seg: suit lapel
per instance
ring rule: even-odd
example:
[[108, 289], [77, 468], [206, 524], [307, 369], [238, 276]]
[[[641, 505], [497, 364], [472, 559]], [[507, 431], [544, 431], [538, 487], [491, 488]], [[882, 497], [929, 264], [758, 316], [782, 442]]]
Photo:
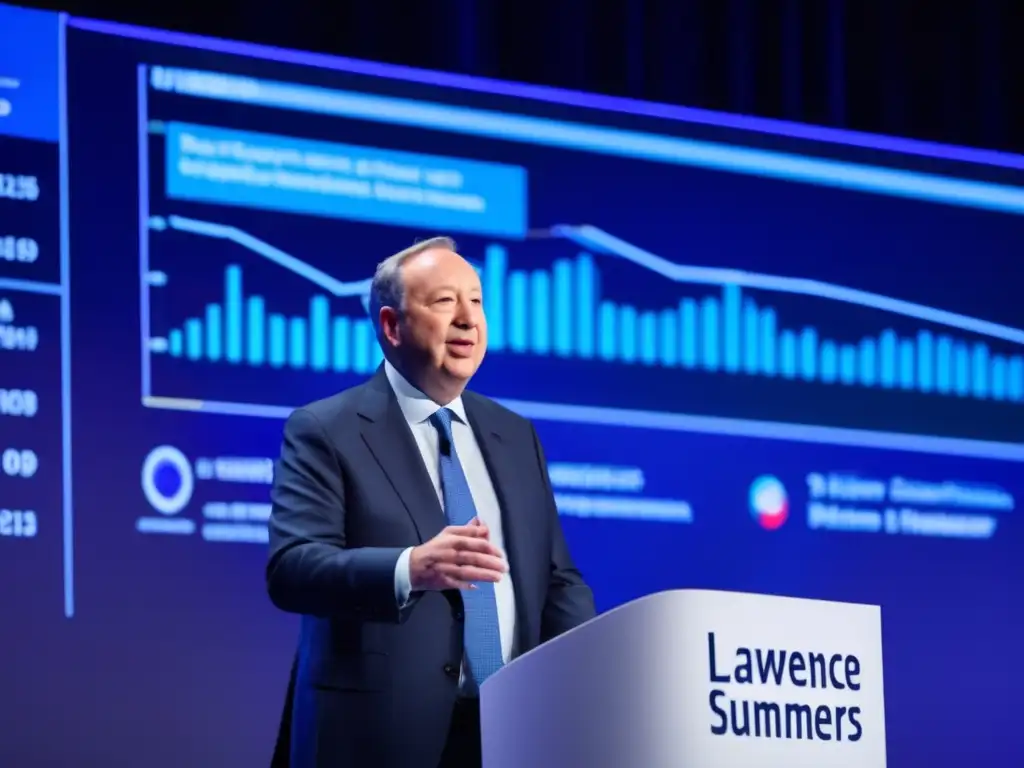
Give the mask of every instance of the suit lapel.
[[371, 452], [404, 504], [416, 528], [421, 542], [425, 542], [440, 532], [445, 524], [445, 517], [413, 436], [384, 372], [382, 367], [366, 386], [359, 412], [363, 420], [361, 432]]
[[528, 608], [528, 597], [532, 592], [529, 576], [535, 571], [528, 567], [527, 557], [531, 550], [528, 538], [528, 503], [523, 494], [523, 484], [519, 479], [524, 473], [518, 470], [516, 464], [517, 457], [481, 407], [470, 397], [463, 396], [466, 412], [487, 466], [502, 513], [502, 531], [515, 592], [518, 644], [521, 652], [525, 650], [525, 639], [531, 636], [530, 618], [533, 614]]

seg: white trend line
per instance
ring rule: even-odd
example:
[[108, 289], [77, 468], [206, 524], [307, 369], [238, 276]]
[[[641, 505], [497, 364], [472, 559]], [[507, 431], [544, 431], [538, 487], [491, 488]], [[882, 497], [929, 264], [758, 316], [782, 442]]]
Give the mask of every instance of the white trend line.
[[1001, 339], [1024, 345], [1024, 330], [873, 293], [805, 278], [792, 278], [728, 269], [675, 264], [590, 225], [577, 226], [557, 225], [549, 230], [553, 235], [565, 237], [592, 251], [618, 255], [666, 278], [678, 282], [719, 285], [734, 284], [740, 286], [817, 297], [881, 310]]
[[339, 297], [364, 296], [368, 295], [371, 279], [349, 282], [341, 281], [281, 250], [233, 226], [207, 222], [171, 215], [167, 220], [170, 227], [177, 230], [215, 238], [230, 240], [266, 258], [276, 264], [316, 284], [333, 295]]
[[[556, 225], [550, 229], [551, 234], [568, 239], [594, 252], [620, 256], [673, 282], [715, 285], [732, 285], [821, 298], [871, 308], [967, 331], [1024, 345], [1024, 330], [952, 312], [878, 294], [810, 279], [778, 276], [733, 269], [676, 264], [590, 225]], [[232, 241], [305, 278], [337, 297], [368, 296], [371, 280], [341, 281], [236, 227], [171, 215], [167, 220], [170, 227], [177, 230]]]

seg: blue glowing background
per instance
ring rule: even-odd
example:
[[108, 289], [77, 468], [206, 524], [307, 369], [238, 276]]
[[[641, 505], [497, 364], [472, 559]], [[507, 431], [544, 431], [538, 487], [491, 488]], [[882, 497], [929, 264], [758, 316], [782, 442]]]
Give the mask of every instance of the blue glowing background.
[[[294, 406], [361, 381], [380, 361], [361, 302], [375, 262], [420, 237], [448, 232], [482, 272], [492, 348], [474, 387], [537, 420], [570, 544], [603, 609], [656, 590], [690, 585], [875, 603], [883, 606], [888, 747], [891, 766], [1016, 765], [1013, 687], [1023, 683], [1019, 671], [990, 669], [995, 650], [1024, 644], [1019, 605], [1024, 392], [1024, 315], [1013, 275], [1024, 230], [1024, 194], [1015, 170], [974, 162], [968, 150], [841, 144], [747, 129], [734, 118], [692, 124], [660, 108], [634, 112], [523, 98], [513, 86], [446, 88], [440, 76], [386, 77], [372, 65], [309, 66], [300, 55], [257, 56], [251, 46], [201, 50], [199, 40], [114, 36], [106, 25], [0, 8], [0, 74], [19, 83], [0, 92], [15, 108], [0, 124], [0, 503], [0, 611], [6, 627], [0, 689], [17, 692], [4, 707], [4, 764], [42, 763], [251, 766], [269, 756], [294, 641], [295, 621], [272, 610], [262, 590], [268, 484], [284, 415]], [[51, 738], [56, 710], [63, 740]]]

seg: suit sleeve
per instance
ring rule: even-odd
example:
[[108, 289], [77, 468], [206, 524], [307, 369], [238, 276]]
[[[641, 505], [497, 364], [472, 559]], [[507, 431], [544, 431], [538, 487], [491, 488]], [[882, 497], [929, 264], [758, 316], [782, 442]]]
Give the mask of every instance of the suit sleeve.
[[287, 419], [271, 492], [272, 508], [269, 523], [270, 550], [266, 573], [268, 593], [274, 605], [285, 611], [320, 616], [345, 616], [359, 620], [397, 623], [405, 619], [396, 599], [396, 567], [404, 548], [346, 548], [346, 494], [342, 468], [319, 420], [308, 410], [298, 409]]
[[568, 548], [556, 506], [545, 457], [538, 435], [533, 429], [533, 436], [548, 506], [551, 548], [548, 590], [542, 614], [541, 629], [541, 643], [546, 641], [587, 621], [597, 615], [592, 591], [575, 565]]

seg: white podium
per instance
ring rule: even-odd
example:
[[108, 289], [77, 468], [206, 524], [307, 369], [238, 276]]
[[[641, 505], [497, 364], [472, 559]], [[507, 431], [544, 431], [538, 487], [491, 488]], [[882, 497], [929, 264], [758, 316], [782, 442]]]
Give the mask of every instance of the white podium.
[[510, 662], [481, 686], [481, 710], [484, 768], [857, 768], [885, 768], [886, 760], [880, 608], [873, 606], [720, 591], [683, 590], [658, 593], [620, 606]]

